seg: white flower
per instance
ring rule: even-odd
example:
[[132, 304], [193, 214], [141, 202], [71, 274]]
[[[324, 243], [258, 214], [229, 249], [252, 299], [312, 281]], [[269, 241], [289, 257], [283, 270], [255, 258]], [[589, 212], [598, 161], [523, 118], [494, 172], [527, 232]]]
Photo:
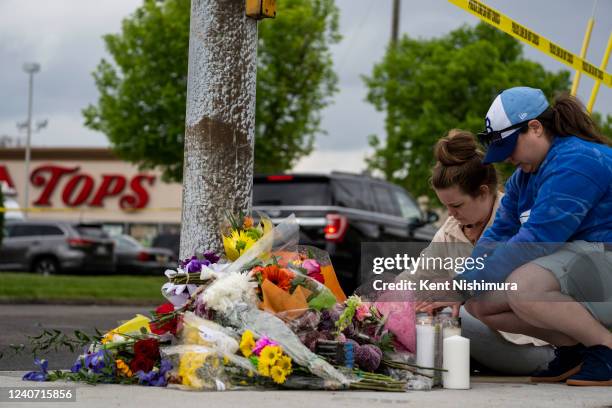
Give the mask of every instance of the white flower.
[[206, 304], [209, 308], [213, 309], [222, 313], [226, 313], [232, 309], [237, 303], [243, 303], [255, 307], [256, 305], [256, 297], [255, 290], [258, 284], [247, 275], [239, 273], [230, 273], [222, 276], [207, 288], [201, 295], [201, 301]]
[[203, 265], [201, 270], [200, 277], [201, 280], [204, 280], [212, 278], [217, 278], [218, 275], [216, 271], [212, 268], [208, 266]]

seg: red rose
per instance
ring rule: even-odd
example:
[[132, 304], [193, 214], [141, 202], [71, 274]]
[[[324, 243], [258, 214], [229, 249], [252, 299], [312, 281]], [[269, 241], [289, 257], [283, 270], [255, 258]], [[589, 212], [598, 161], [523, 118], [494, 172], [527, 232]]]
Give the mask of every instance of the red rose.
[[325, 280], [323, 275], [319, 272], [320, 273], [308, 273], [308, 276], [313, 279], [323, 284], [325, 283]]
[[160, 359], [159, 345], [156, 339], [144, 339], [136, 342], [134, 346], [134, 352], [136, 358], [141, 357], [151, 360], [156, 361]]
[[[161, 323], [157, 322], [152, 322], [148, 324], [152, 333], [159, 335], [169, 332], [176, 335], [178, 321], [176, 317], [165, 321]], [[156, 317], [159, 318], [175, 311], [173, 303], [164, 303], [158, 307], [155, 311]]]
[[167, 302], [161, 305], [156, 308], [155, 313], [158, 315], [163, 314], [167, 314], [174, 311], [175, 309], [173, 304], [169, 302]]
[[140, 371], [146, 372], [150, 372], [153, 368], [156, 363], [152, 360], [142, 356], [136, 356], [130, 363], [130, 368], [133, 373]]

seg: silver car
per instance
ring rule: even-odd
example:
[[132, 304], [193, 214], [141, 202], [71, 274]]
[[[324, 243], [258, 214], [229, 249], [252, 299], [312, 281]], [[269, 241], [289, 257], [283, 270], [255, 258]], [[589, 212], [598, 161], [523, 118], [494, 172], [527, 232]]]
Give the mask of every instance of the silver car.
[[31, 271], [45, 275], [63, 272], [98, 272], [103, 273], [114, 272], [115, 264], [114, 243], [100, 225], [64, 222], [60, 221], [6, 221], [4, 238], [0, 247], [0, 270], [21, 271]]

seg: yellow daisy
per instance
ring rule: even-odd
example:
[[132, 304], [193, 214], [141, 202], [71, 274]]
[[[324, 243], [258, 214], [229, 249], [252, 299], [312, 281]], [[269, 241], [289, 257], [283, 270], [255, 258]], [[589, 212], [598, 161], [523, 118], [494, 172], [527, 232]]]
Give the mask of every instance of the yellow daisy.
[[267, 361], [263, 360], [262, 362], [261, 358], [258, 363], [258, 373], [261, 375], [266, 377], [270, 376], [270, 372], [271, 366]]
[[243, 355], [244, 356], [248, 358], [252, 355], [252, 351], [255, 346], [255, 342], [253, 334], [250, 330], [247, 330], [243, 333], [240, 344], [240, 349]]
[[276, 366], [277, 366], [283, 370], [287, 375], [291, 374], [292, 370], [292, 361], [290, 357], [285, 355], [284, 355], [276, 362]]
[[287, 373], [278, 366], [273, 366], [270, 370], [270, 375], [275, 383], [279, 384], [283, 384], [285, 382]]
[[278, 346], [267, 346], [262, 349], [262, 350], [260, 354], [260, 361], [262, 360], [267, 361], [270, 365], [274, 365], [279, 358], [280, 358], [282, 354], [282, 349]]

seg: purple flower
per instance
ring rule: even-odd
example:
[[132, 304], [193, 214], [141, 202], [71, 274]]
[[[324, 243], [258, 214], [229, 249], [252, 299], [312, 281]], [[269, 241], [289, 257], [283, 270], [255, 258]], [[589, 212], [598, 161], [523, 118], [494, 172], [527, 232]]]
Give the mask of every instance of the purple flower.
[[196, 272], [200, 272], [203, 266], [208, 266], [217, 263], [221, 258], [212, 251], [207, 251], [203, 253], [204, 260], [200, 260], [195, 255], [190, 258], [184, 260], [180, 260], [179, 263], [180, 268], [186, 270], [190, 273]]
[[166, 372], [172, 369], [172, 366], [169, 360], [162, 360], [160, 366], [159, 370], [152, 370], [148, 372], [139, 371], [135, 374], [138, 378], [140, 384], [150, 386], [157, 386], [159, 387], [167, 385], [167, 381], [165, 377]]
[[252, 351], [255, 355], [259, 356], [262, 350], [267, 346], [275, 346], [279, 344], [275, 342], [270, 339], [266, 336], [262, 336], [255, 344], [255, 346]]
[[200, 262], [196, 256], [193, 256], [190, 261], [186, 264], [186, 269], [188, 273], [199, 272], [201, 271], [202, 266], [202, 262]]
[[47, 381], [48, 377], [47, 366], [48, 368], [48, 361], [45, 359], [41, 360], [36, 357], [34, 364], [39, 367], [40, 371], [35, 371], [29, 372], [24, 375], [22, 379], [29, 381]]
[[207, 251], [203, 253], [204, 259], [210, 262], [210, 264], [214, 264], [218, 262], [220, 260], [220, 256], [218, 256], [215, 252], [211, 251]]

